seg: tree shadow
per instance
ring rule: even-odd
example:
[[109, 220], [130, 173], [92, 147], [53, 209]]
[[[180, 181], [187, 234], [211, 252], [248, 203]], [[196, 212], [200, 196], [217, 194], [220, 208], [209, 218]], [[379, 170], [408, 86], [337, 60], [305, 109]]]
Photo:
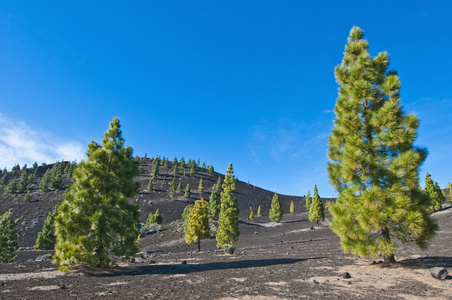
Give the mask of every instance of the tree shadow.
[[411, 259], [406, 259], [399, 261], [400, 265], [401, 265], [408, 268], [419, 269], [429, 268], [436, 267], [452, 268], [452, 257], [440, 256], [425, 256], [427, 257], [423, 257]]
[[[178, 274], [186, 274], [216, 270], [235, 269], [241, 269], [272, 266], [277, 265], [282, 265], [291, 264], [307, 260], [308, 259], [299, 259], [284, 258], [280, 259], [245, 260], [227, 262], [215, 262], [200, 264], [176, 264], [158, 265], [136, 266], [118, 267], [108, 271], [102, 270], [103, 271], [97, 270], [84, 270], [83, 272], [87, 275], [97, 277], [106, 277], [129, 276], [146, 275], [161, 274], [165, 275]], [[316, 258], [309, 258], [312, 259], [321, 259], [326, 257], [318, 257]]]

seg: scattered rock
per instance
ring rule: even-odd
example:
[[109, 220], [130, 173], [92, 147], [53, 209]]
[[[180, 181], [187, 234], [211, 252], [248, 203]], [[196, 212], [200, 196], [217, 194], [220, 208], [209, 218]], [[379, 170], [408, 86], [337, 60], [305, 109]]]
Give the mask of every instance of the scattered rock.
[[150, 259], [149, 264], [154, 264], [157, 262], [155, 260], [151, 260]]
[[187, 264], [187, 260], [186, 262], [185, 260], [181, 262], [182, 265], [186, 265]]
[[342, 275], [343, 278], [347, 279], [351, 278], [351, 276], [348, 272], [344, 272]]
[[34, 260], [38, 262], [47, 261], [51, 261], [51, 256], [53, 255], [49, 254], [46, 254], [44, 255], [39, 256]]
[[442, 280], [445, 280], [447, 277], [448, 271], [443, 267], [434, 267], [429, 270], [432, 277]]
[[313, 282], [315, 284], [319, 284], [319, 282], [318, 281], [314, 279]]

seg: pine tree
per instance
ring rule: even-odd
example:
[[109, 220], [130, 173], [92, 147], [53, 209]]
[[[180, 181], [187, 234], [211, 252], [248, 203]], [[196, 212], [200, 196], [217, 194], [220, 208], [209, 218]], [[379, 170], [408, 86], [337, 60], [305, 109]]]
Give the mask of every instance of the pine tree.
[[431, 175], [428, 173], [426, 173], [425, 182], [425, 190], [430, 199], [431, 205], [431, 206], [434, 212], [440, 209], [442, 205], [442, 196], [440, 192], [434, 182], [431, 178]]
[[9, 182], [9, 183], [6, 187], [4, 191], [5, 193], [9, 194], [13, 194], [17, 192], [18, 188], [18, 183], [17, 179], [14, 178], [13, 180]]
[[112, 264], [111, 255], [128, 258], [136, 254], [138, 250], [138, 246], [136, 242], [138, 235], [136, 225], [139, 221], [139, 214], [138, 201], [132, 204], [127, 200], [137, 194], [140, 187], [140, 183], [133, 180], [139, 173], [139, 162], [132, 157], [132, 146], [125, 147], [118, 117], [114, 118], [100, 145], [93, 141], [89, 144], [86, 153], [87, 159], [79, 164], [73, 175], [74, 182], [65, 195], [63, 201], [59, 206], [60, 213], [55, 217], [55, 230], [56, 240], [54, 260], [60, 265], [60, 270], [69, 270], [73, 264], [86, 264], [90, 266], [106, 267]]
[[283, 212], [281, 207], [281, 203], [279, 197], [280, 196], [276, 193], [275, 193], [272, 200], [271, 207], [269, 211], [269, 216], [270, 220], [275, 222], [279, 222], [282, 220], [283, 216]]
[[429, 214], [429, 200], [419, 188], [418, 169], [427, 156], [427, 150], [413, 146], [419, 122], [415, 115], [405, 114], [400, 103], [399, 90], [401, 85], [396, 72], [388, 70], [389, 58], [387, 53], [380, 53], [373, 59], [368, 52], [368, 42], [363, 39], [363, 31], [357, 27], [353, 27], [346, 45], [342, 65], [335, 67], [335, 75], [340, 87], [335, 109], [336, 118], [329, 140], [329, 149], [328, 154], [330, 161], [327, 168], [331, 182], [338, 192], [337, 201], [332, 205], [331, 212], [333, 217], [330, 227], [340, 237], [342, 249], [346, 252], [371, 257], [382, 256], [386, 262], [394, 261], [395, 245], [394, 238], [404, 242], [413, 241], [422, 248], [426, 248], [430, 239], [434, 237], [437, 226]]
[[214, 174], [214, 167], [215, 166], [211, 165], [208, 167], [208, 173], [212, 175]]
[[53, 166], [51, 173], [51, 185], [53, 189], [61, 189], [62, 187], [62, 164], [58, 162]]
[[25, 202], [29, 202], [31, 200], [31, 196], [30, 191], [26, 191], [28, 192], [24, 195], [23, 201]]
[[217, 194], [215, 189], [212, 189], [211, 194], [209, 198], [209, 204], [208, 208], [209, 212], [209, 217], [215, 220], [219, 218], [218, 217], [220, 210], [220, 204], [217, 199]]
[[201, 248], [200, 247], [201, 239], [205, 239], [210, 238], [210, 231], [208, 215], [208, 209], [207, 202], [202, 199], [196, 201], [188, 216], [188, 221], [186, 225], [185, 235], [185, 239], [188, 245], [194, 242], [197, 242], [197, 251], [199, 252]]
[[49, 250], [54, 249], [56, 241], [55, 232], [55, 228], [54, 223], [55, 217], [58, 213], [58, 206], [56, 206], [48, 215], [44, 223], [44, 225], [41, 232], [39, 233], [35, 244], [34, 249]]
[[309, 213], [311, 203], [311, 199], [310, 192], [309, 190], [308, 192], [305, 199], [306, 203], [306, 209]]
[[222, 187], [222, 183], [221, 176], [219, 176], [216, 184], [216, 188], [220, 189]]
[[235, 190], [235, 177], [233, 174], [232, 164], [230, 163], [227, 170], [223, 185], [223, 190], [221, 193], [221, 204], [218, 224], [217, 236], [216, 234], [217, 246], [218, 248], [222, 248], [226, 245], [233, 245], [237, 241], [240, 234], [239, 230], [238, 215], [239, 211], [237, 198], [233, 197]]
[[166, 168], [170, 167], [169, 166], [169, 163], [167, 159], [165, 159], [164, 162], [163, 166]]
[[182, 192], [183, 191], [182, 184], [183, 183], [179, 182], [177, 188], [177, 192]]
[[183, 156], [182, 156], [180, 160], [180, 167], [184, 169], [186, 166], [185, 160]]
[[4, 186], [6, 186], [8, 182], [8, 174], [7, 172], [3, 172], [4, 174], [0, 180], [0, 184]]
[[47, 170], [43, 176], [39, 185], [39, 190], [44, 192], [48, 191], [49, 186], [51, 182], [51, 173], [50, 169], [47, 169]]
[[38, 166], [37, 162], [34, 162], [32, 166], [33, 170], [35, 170]]
[[176, 177], [174, 176], [172, 181], [170, 185], [170, 198], [173, 200], [174, 199], [177, 186], [176, 185]]
[[445, 202], [445, 191], [441, 189], [438, 183], [439, 182], [435, 182], [435, 187], [439, 196], [441, 204]]
[[20, 166], [21, 165], [17, 164], [13, 166], [11, 172], [12, 170], [12, 174], [15, 175], [16, 175], [19, 170], [20, 172]]
[[258, 217], [262, 216], [261, 211], [261, 207], [259, 204], [257, 211], [257, 215]]
[[293, 201], [291, 201], [290, 206], [290, 213], [294, 213], [295, 211], [295, 207]]
[[202, 194], [202, 193], [204, 189], [203, 183], [203, 179], [201, 178], [199, 182], [198, 189], [199, 194], [200, 192], [200, 199]]
[[154, 159], [153, 163], [152, 178], [154, 178], [154, 179], [158, 177], [159, 173], [159, 159], [157, 158], [155, 159]]
[[23, 191], [26, 190], [29, 184], [28, 180], [29, 178], [27, 170], [25, 169], [26, 170], [22, 170], [22, 171], [19, 183], [18, 184], [18, 189], [19, 191]]
[[194, 163], [194, 160], [190, 166], [190, 176], [194, 176], [196, 173], [196, 163]]
[[17, 256], [13, 254], [19, 247], [16, 241], [20, 236], [14, 228], [18, 220], [15, 220], [12, 215], [12, 209], [11, 209], [0, 216], [0, 262], [4, 263], [11, 262], [15, 260]]
[[173, 163], [174, 168], [173, 166], [173, 172], [175, 175], [178, 174], [178, 163]]
[[254, 214], [253, 209], [254, 208], [250, 207], [250, 211], [249, 220], [254, 220]]
[[159, 209], [157, 209], [154, 215], [151, 211], [146, 222], [147, 227], [148, 226], [153, 226], [151, 225], [156, 224], [161, 225], [162, 223], [162, 217], [159, 211]]
[[152, 179], [150, 180], [149, 181], [147, 188], [149, 191], [153, 191], [153, 184]]
[[188, 199], [189, 198], [190, 198], [191, 191], [190, 188], [189, 184], [187, 184], [185, 191], [184, 197]]
[[314, 191], [314, 192], [309, 212], [309, 219], [311, 222], [316, 221], [319, 228], [319, 221], [324, 221], [325, 217], [323, 204], [318, 194], [318, 190], [316, 185], [315, 184]]

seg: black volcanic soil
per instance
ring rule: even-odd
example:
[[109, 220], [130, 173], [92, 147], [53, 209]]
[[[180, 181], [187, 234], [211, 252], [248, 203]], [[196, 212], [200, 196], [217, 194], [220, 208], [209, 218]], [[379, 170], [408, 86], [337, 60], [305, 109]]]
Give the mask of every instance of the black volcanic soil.
[[[348, 299], [452, 299], [452, 278], [441, 281], [430, 276], [429, 267], [441, 266], [452, 269], [452, 257], [449, 249], [452, 244], [452, 208], [447, 207], [434, 214], [441, 228], [427, 252], [412, 246], [400, 245], [396, 256], [398, 262], [394, 264], [375, 263], [370, 259], [362, 259], [343, 253], [340, 249], [339, 240], [328, 228], [328, 219], [318, 228], [307, 220], [307, 214], [302, 208], [303, 198], [283, 196], [284, 220], [279, 223], [270, 222], [267, 213], [273, 193], [238, 181], [237, 190], [241, 210], [240, 236], [234, 255], [226, 255], [215, 247], [215, 239], [202, 240], [200, 253], [195, 251], [197, 245], [187, 245], [175, 219], [179, 219], [184, 206], [196, 200], [196, 195], [191, 199], [183, 199], [183, 194], [175, 200], [169, 200], [167, 192], [149, 192], [143, 189], [139, 197], [143, 222], [151, 210], [160, 209], [165, 220], [162, 228], [146, 232], [141, 239], [142, 251], [133, 263], [122, 263], [110, 270], [76, 269], [66, 273], [60, 272], [44, 257], [52, 251], [19, 250], [17, 262], [0, 265], [0, 299], [122, 299]], [[43, 207], [51, 207], [61, 199], [61, 192], [44, 194], [37, 202], [25, 203], [11, 196], [1, 198], [0, 207], [4, 212], [8, 202], [28, 224], [37, 214], [47, 215]], [[200, 171], [196, 178], [184, 177], [181, 181], [190, 181], [191, 191], [196, 190], [201, 174], [207, 190], [203, 196], [206, 200], [210, 192], [209, 175]], [[32, 246], [36, 237], [28, 228], [21, 236], [20, 242], [23, 247]], [[260, 203], [264, 216], [247, 221], [251, 204], [256, 209]], [[143, 173], [138, 179], [146, 186], [149, 179], [149, 173]], [[297, 211], [292, 214], [287, 213], [291, 199], [295, 203]], [[162, 185], [167, 184], [172, 180], [171, 174], [161, 174], [168, 175], [168, 181], [161, 175]], [[40, 230], [45, 217], [39, 217], [36, 227]], [[341, 278], [344, 271], [352, 274], [350, 279]], [[211, 185], [217, 180], [219, 173], [211, 177]]]

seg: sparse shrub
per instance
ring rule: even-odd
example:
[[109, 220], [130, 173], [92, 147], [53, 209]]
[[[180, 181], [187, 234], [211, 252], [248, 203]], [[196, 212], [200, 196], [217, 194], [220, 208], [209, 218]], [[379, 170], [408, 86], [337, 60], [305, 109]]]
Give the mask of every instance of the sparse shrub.
[[231, 244], [225, 244], [224, 247], [224, 253], [227, 254], [232, 255], [235, 251], [235, 247]]

